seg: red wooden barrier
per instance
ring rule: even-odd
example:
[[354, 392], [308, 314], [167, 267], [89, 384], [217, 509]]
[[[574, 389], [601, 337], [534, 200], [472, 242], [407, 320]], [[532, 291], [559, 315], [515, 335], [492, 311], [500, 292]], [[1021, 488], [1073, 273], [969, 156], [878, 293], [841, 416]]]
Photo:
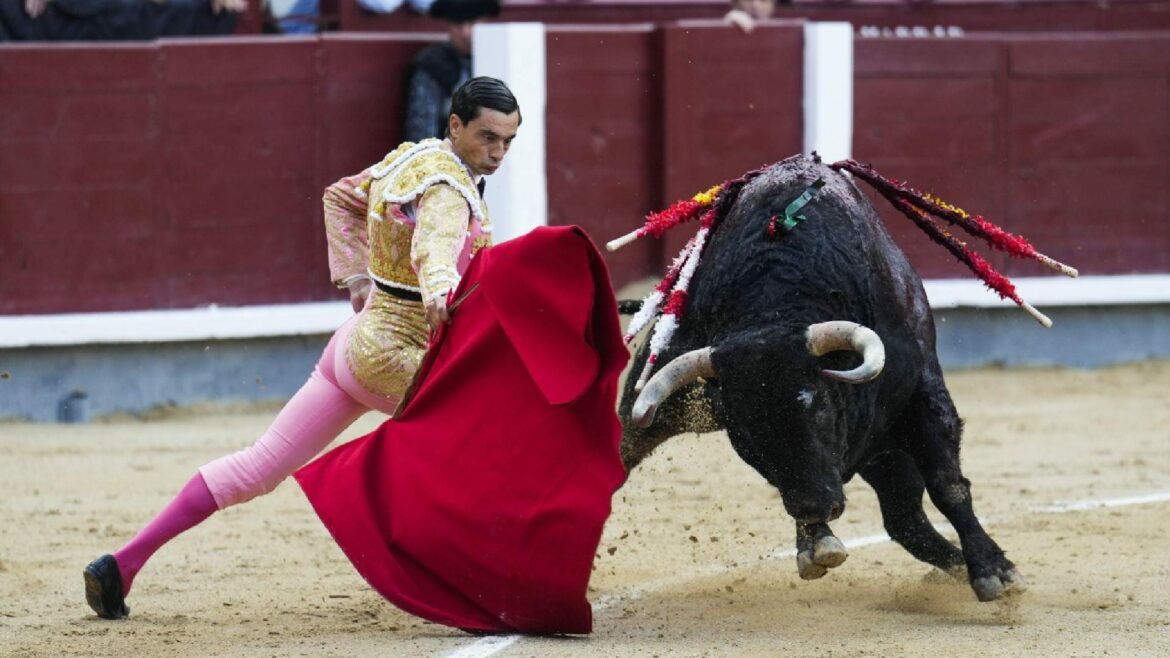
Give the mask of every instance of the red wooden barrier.
[[[756, 29], [752, 34], [740, 34], [737, 29], [709, 21], [694, 21], [664, 28], [663, 66], [665, 77], [665, 203], [689, 197], [727, 179], [801, 151], [803, 144], [803, 23], [784, 23]], [[666, 237], [665, 252], [672, 259], [698, 227], [680, 227]]]
[[[1042, 35], [971, 38], [955, 41], [859, 40], [856, 45], [855, 96], [855, 154], [889, 174], [934, 191], [944, 198], [1031, 238], [1042, 250], [1091, 274], [1170, 271], [1170, 211], [1165, 172], [1170, 170], [1170, 33], [1146, 33], [1127, 35]], [[888, 224], [924, 276], [956, 276], [964, 271], [893, 212], [883, 209]], [[1032, 262], [1004, 263], [1003, 256], [991, 259], [1012, 274], [1047, 273]]]
[[328, 282], [320, 203], [322, 187], [377, 160], [400, 140], [402, 75], [410, 59], [433, 35], [280, 39], [250, 38], [169, 40], [147, 44], [7, 46], [0, 51], [0, 313], [38, 313], [274, 303], [325, 299], [337, 296]]
[[[662, 141], [663, 119], [660, 35], [648, 24], [624, 27], [580, 29], [550, 26], [546, 36], [548, 82], [546, 122], [546, 154], [550, 224], [578, 224], [586, 226], [599, 243], [632, 229], [643, 215], [662, 204]], [[661, 245], [648, 240], [611, 255], [608, 259], [616, 280], [624, 282], [655, 273], [661, 260]]]
[[[968, 31], [1096, 31], [1170, 29], [1170, 0], [1117, 0], [1102, 2], [1094, 0], [948, 0], [935, 2], [919, 0], [796, 0], [793, 4], [777, 6], [774, 18], [783, 20], [848, 21], [859, 27], [868, 25], [893, 28], [899, 26], [958, 26]], [[499, 20], [513, 22], [531, 21], [562, 24], [651, 22], [664, 23], [688, 19], [717, 19], [727, 12], [729, 2], [722, 0], [504, 0]], [[407, 8], [388, 14], [377, 14], [361, 8], [355, 0], [339, 0], [340, 29], [346, 31], [426, 31], [441, 29], [442, 24]]]
[[[337, 298], [327, 280], [319, 202], [323, 186], [376, 160], [398, 142], [404, 69], [411, 56], [435, 35], [344, 35], [313, 38], [168, 41], [154, 44], [6, 46], [0, 49], [0, 314], [41, 313], [285, 302]], [[1005, 35], [934, 40], [860, 39], [856, 42], [855, 151], [858, 157], [1032, 238], [1043, 250], [1090, 273], [1168, 272], [1170, 259], [1170, 33], [1092, 36]], [[548, 173], [551, 222], [582, 224], [600, 241], [624, 232], [650, 211], [743, 171], [800, 151], [800, 29], [782, 23], [745, 38], [722, 26], [551, 27], [548, 33]], [[925, 276], [969, 276], [905, 220], [885, 212], [897, 238]], [[611, 262], [617, 284], [660, 270], [667, 253], [650, 240], [617, 253]], [[1012, 273], [1041, 273], [1028, 263], [1012, 264]]]
[[51, 48], [8, 46], [0, 59], [0, 294], [0, 313], [29, 313], [66, 310], [148, 307], [161, 302], [168, 282], [159, 279], [157, 261], [164, 232], [159, 230], [155, 189], [160, 136], [156, 90], [161, 65], [152, 46], [127, 45], [92, 48], [65, 46]]

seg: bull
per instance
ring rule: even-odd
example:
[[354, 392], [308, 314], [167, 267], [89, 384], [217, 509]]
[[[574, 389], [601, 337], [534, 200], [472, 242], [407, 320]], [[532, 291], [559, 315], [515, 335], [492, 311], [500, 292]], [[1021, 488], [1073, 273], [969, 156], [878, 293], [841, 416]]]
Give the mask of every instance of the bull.
[[[786, 512], [795, 519], [799, 575], [806, 579], [818, 578], [845, 561], [847, 551], [828, 526], [845, 511], [844, 483], [859, 474], [877, 493], [885, 529], [891, 538], [918, 559], [960, 578], [964, 571], [979, 601], [992, 601], [1025, 587], [1020, 572], [983, 528], [973, 510], [971, 488], [960, 467], [962, 423], [947, 388], [936, 353], [934, 321], [921, 280], [887, 232], [873, 207], [848, 177], [811, 157], [797, 156], [771, 166], [744, 185], [708, 241], [671, 343], [651, 365], [653, 375], [640, 391], [634, 376], [627, 379], [619, 406], [623, 429], [621, 452], [628, 471], [669, 438], [683, 433], [725, 430], [735, 451], [780, 493]], [[783, 236], [769, 235], [768, 224], [816, 180], [824, 186], [802, 212], [802, 221]], [[939, 535], [923, 510], [923, 492], [957, 531], [961, 549]], [[644, 343], [634, 358], [634, 373], [647, 363], [650, 347]]]

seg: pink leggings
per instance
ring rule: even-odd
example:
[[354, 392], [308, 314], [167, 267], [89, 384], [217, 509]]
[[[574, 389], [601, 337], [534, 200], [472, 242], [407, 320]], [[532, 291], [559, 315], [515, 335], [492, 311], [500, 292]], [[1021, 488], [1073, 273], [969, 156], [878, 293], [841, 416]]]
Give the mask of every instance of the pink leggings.
[[247, 501], [271, 491], [280, 483], [318, 454], [360, 416], [372, 408], [391, 415], [398, 401], [385, 399], [366, 390], [357, 383], [347, 366], [345, 352], [349, 334], [358, 316], [354, 316], [334, 333], [309, 379], [280, 412], [265, 433], [252, 445], [235, 453], [214, 460], [199, 469], [219, 509]]

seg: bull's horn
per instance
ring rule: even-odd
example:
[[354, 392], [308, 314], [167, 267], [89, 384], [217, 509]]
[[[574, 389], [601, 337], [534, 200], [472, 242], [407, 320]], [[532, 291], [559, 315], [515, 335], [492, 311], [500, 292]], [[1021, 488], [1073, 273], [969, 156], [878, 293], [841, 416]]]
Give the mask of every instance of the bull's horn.
[[849, 371], [825, 370], [821, 371], [829, 378], [847, 383], [858, 384], [870, 381], [877, 377], [884, 367], [885, 357], [884, 346], [879, 336], [872, 330], [862, 325], [847, 321], [833, 321], [809, 325], [806, 335], [809, 353], [817, 357], [830, 352], [840, 350], [856, 351], [863, 356], [863, 364]]
[[636, 400], [631, 415], [631, 423], [637, 427], [646, 427], [651, 424], [658, 406], [677, 390], [701, 377], [712, 378], [717, 376], [711, 361], [711, 348], [707, 347], [688, 352], [674, 359], [656, 373], [647, 383]]

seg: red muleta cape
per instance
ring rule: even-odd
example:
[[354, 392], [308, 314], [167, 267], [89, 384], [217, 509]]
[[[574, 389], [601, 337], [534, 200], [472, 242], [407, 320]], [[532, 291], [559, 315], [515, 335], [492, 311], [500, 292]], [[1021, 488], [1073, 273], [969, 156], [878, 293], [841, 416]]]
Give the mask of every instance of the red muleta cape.
[[543, 228], [478, 253], [453, 297], [467, 296], [424, 357], [412, 394], [398, 416], [372, 433], [334, 449], [294, 474], [316, 511], [359, 573], [382, 595], [402, 609], [432, 621], [474, 631], [542, 633], [589, 633], [593, 616], [585, 593], [603, 525], [610, 512], [612, 495], [625, 476], [619, 453], [621, 428], [615, 410], [618, 377], [627, 360], [607, 268], [589, 238], [577, 227]]

